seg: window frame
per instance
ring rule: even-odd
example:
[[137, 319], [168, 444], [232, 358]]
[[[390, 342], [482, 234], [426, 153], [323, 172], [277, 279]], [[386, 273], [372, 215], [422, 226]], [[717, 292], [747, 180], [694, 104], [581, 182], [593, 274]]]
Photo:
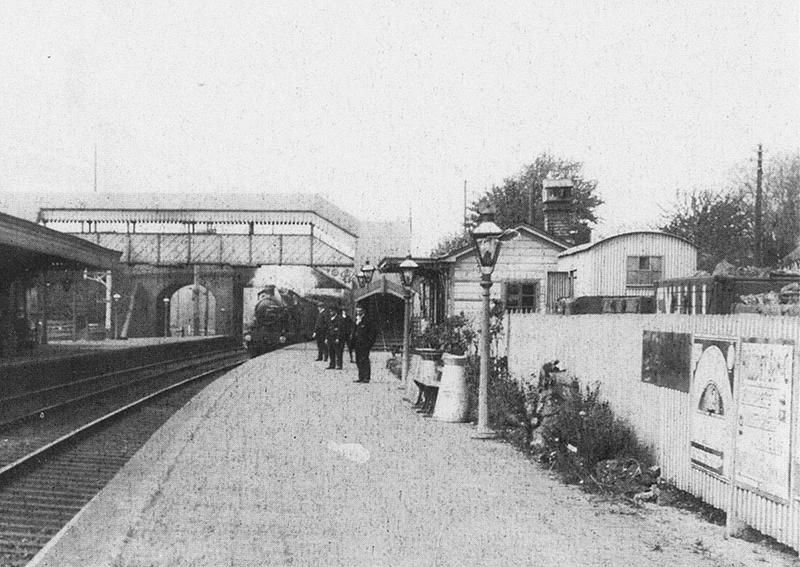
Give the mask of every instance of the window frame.
[[[542, 291], [541, 280], [513, 280], [505, 281], [503, 287], [503, 300], [505, 308], [518, 309], [533, 309], [535, 313], [541, 311], [541, 295]], [[523, 293], [523, 286], [532, 285], [534, 290], [533, 293]], [[509, 300], [509, 296], [519, 297], [519, 302], [515, 305], [510, 305]], [[532, 305], [524, 305], [526, 297], [534, 299]], [[519, 293], [512, 293], [511, 290], [515, 286], [519, 286]]]
[[[651, 287], [658, 281], [663, 280], [664, 264], [664, 259], [663, 255], [628, 255], [626, 258], [626, 288], [647, 288]], [[644, 266], [643, 260], [647, 260], [647, 267]], [[654, 268], [654, 263], [658, 263], [658, 267]], [[634, 278], [630, 277], [635, 274]], [[636, 267], [632, 267], [634, 263]]]

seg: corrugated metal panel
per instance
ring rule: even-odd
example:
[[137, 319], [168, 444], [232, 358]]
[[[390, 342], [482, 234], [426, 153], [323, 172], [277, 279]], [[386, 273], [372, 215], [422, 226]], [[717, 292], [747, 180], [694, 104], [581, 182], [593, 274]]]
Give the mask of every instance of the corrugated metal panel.
[[548, 272], [547, 279], [547, 288], [546, 293], [547, 297], [546, 304], [546, 309], [551, 312], [555, 311], [558, 300], [562, 298], [572, 297], [572, 293], [569, 276], [568, 272]]
[[[692, 435], [690, 396], [684, 392], [643, 383], [641, 377], [642, 335], [645, 330], [687, 333], [700, 336], [766, 339], [774, 342], [789, 341], [794, 345], [792, 408], [792, 446], [786, 467], [800, 460], [800, 421], [797, 410], [800, 397], [800, 318], [750, 315], [704, 316], [662, 315], [600, 315], [566, 316], [512, 313], [507, 316], [507, 354], [512, 374], [520, 377], [535, 375], [544, 362], [557, 358], [568, 372], [586, 383], [600, 382], [602, 396], [609, 401], [615, 412], [629, 421], [643, 440], [654, 448], [664, 476], [680, 488], [696, 495], [716, 507], [727, 510], [729, 515], [796, 549], [800, 548], [800, 489], [797, 470], [790, 482], [790, 498], [788, 502], [764, 494], [738, 483], [731, 500], [730, 479], [698, 468], [691, 464], [689, 448]], [[729, 466], [724, 475], [732, 474]]]
[[666, 234], [650, 232], [634, 232], [607, 239], [580, 251], [559, 258], [559, 271], [577, 270], [576, 296], [650, 295], [654, 289], [628, 288], [626, 280], [627, 276], [626, 263], [628, 256], [663, 256], [663, 277], [668, 278], [688, 275], [696, 271], [697, 259], [696, 248], [685, 240]]

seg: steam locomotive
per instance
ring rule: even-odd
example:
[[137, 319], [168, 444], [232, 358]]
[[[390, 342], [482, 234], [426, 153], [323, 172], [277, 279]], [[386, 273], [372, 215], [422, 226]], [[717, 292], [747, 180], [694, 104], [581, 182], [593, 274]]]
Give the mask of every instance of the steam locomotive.
[[244, 333], [244, 344], [250, 356], [255, 357], [285, 345], [310, 340], [313, 334], [317, 311], [315, 303], [290, 290], [278, 289], [274, 286], [269, 286], [259, 293], [252, 320], [246, 327]]

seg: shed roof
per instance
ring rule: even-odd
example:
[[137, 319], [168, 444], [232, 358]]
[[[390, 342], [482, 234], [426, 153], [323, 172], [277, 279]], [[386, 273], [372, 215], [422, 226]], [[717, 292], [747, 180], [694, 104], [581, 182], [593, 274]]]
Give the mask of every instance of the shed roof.
[[[564, 250], [569, 249], [569, 244], [561, 239], [553, 235], [526, 224], [520, 224], [513, 229], [520, 233], [526, 233], [531, 236], [541, 239], [557, 248]], [[469, 244], [436, 259], [439, 261], [448, 263], [457, 261], [467, 254], [473, 253], [473, 246]]]
[[621, 238], [634, 235], [647, 234], [665, 236], [683, 241], [696, 248], [696, 245], [685, 238], [659, 231], [630, 231], [611, 236], [601, 240], [594, 242], [587, 243], [571, 247], [565, 250], [559, 254], [559, 257], [564, 257], [580, 253], [599, 246], [604, 245]]
[[403, 286], [388, 279], [381, 274], [380, 279], [374, 280], [363, 289], [359, 289], [355, 290], [354, 298], [357, 303], [371, 296], [376, 295], [389, 294], [401, 299], [405, 298]]

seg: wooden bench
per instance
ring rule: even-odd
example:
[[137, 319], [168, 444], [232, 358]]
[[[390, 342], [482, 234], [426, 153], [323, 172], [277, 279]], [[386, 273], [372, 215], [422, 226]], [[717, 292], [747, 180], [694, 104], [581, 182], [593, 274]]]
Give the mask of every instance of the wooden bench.
[[412, 407], [425, 417], [432, 417], [435, 410], [436, 401], [441, 381], [441, 366], [437, 365], [433, 376], [427, 376], [423, 373], [414, 378], [414, 383], [420, 389], [416, 403]]

